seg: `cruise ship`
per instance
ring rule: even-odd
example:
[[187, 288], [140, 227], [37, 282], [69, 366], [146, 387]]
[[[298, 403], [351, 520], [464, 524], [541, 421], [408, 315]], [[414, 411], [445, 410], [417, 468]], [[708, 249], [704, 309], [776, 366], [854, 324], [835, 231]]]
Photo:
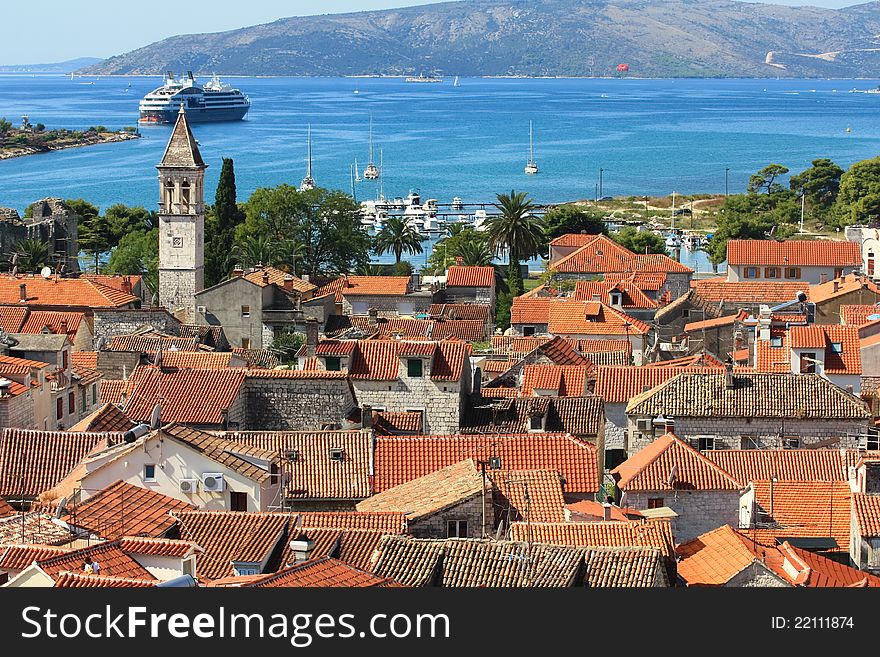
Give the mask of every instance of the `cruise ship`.
[[188, 72], [186, 78], [175, 79], [173, 73], [168, 71], [164, 85], [147, 94], [139, 103], [139, 123], [174, 123], [181, 105], [183, 105], [189, 122], [228, 121], [243, 119], [249, 110], [250, 104], [249, 98], [239, 90], [222, 83], [217, 75], [213, 76], [210, 82], [202, 86], [196, 84], [192, 72]]

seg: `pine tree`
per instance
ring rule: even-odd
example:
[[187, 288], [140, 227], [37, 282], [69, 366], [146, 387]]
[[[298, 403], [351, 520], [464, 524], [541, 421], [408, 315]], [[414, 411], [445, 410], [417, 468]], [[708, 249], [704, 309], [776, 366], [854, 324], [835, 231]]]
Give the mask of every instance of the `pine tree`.
[[232, 158], [224, 158], [216, 191], [213, 209], [206, 221], [206, 234], [210, 235], [205, 251], [205, 286], [210, 287], [224, 280], [228, 273], [228, 258], [233, 246], [235, 232], [235, 228], [244, 221], [244, 216], [237, 206], [234, 164]]

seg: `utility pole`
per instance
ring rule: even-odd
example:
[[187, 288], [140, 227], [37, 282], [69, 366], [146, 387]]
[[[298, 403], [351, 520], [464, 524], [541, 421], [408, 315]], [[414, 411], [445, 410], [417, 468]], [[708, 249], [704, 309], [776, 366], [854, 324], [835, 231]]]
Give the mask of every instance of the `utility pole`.
[[802, 190], [801, 199], [802, 202], [801, 205], [800, 230], [799, 231], [800, 233], [804, 233], [804, 226], [805, 204], [805, 192], [806, 191]]
[[728, 197], [729, 193], [729, 187], [728, 183], [729, 175], [729, 167], [725, 167], [725, 198]]
[[603, 194], [603, 175], [604, 169], [600, 167], [599, 174], [599, 188], [598, 195], [599, 193], [599, 198], [602, 198]]

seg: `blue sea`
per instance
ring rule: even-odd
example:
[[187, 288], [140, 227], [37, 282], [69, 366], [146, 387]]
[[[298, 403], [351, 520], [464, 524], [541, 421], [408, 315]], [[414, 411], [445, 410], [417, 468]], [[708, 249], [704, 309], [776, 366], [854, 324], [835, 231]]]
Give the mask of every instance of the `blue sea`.
[[[319, 185], [351, 192], [350, 171], [356, 158], [361, 169], [368, 158], [368, 129], [372, 115], [375, 162], [382, 150], [382, 183], [361, 181], [354, 186], [358, 199], [405, 197], [411, 189], [446, 204], [458, 195], [465, 203], [492, 202], [496, 193], [523, 189], [541, 204], [595, 197], [601, 168], [603, 195], [651, 195], [741, 192], [752, 172], [773, 161], [798, 172], [817, 157], [829, 157], [842, 166], [880, 154], [880, 95], [849, 92], [877, 88], [878, 80], [513, 79], [462, 78], [456, 88], [449, 77], [440, 84], [416, 84], [389, 78], [233, 78], [226, 80], [248, 94], [253, 104], [246, 121], [193, 126], [208, 168], [207, 188], [214, 190], [223, 156], [234, 158], [240, 201], [258, 187], [299, 183], [306, 169], [306, 130], [311, 123], [314, 176]], [[82, 197], [104, 208], [116, 202], [153, 208], [157, 201], [156, 167], [170, 132], [170, 126], [145, 126], [142, 140], [74, 149], [0, 161], [0, 205], [23, 210], [30, 202], [47, 196]], [[160, 77], [86, 77], [73, 80], [61, 75], [6, 75], [0, 75], [0, 116], [18, 122], [25, 113], [33, 124], [81, 129], [100, 124], [112, 128], [135, 125], [139, 98], [162, 82]], [[534, 127], [534, 154], [541, 173], [525, 176], [530, 119]]]

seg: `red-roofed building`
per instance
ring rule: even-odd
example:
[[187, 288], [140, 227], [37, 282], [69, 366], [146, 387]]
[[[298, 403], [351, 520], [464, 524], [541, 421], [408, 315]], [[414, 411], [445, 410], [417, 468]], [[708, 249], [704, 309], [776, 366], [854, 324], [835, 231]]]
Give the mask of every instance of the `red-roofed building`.
[[3, 275], [0, 279], [0, 304], [18, 305], [25, 304], [32, 310], [46, 310], [66, 312], [82, 312], [90, 317], [95, 309], [106, 308], [139, 308], [141, 300], [135, 296], [83, 277], [74, 278], [52, 277], [45, 279], [37, 275], [19, 275], [15, 277]]
[[860, 570], [880, 575], [880, 496], [873, 492], [871, 494], [859, 493], [854, 493], [852, 497], [850, 548], [849, 551], [851, 560]]
[[727, 245], [728, 281], [802, 281], [812, 284], [825, 283], [861, 267], [862, 259], [859, 245], [855, 242], [824, 240], [783, 240], [730, 240]]
[[724, 470], [672, 434], [664, 434], [611, 471], [621, 495], [619, 505], [624, 509], [629, 507], [641, 510], [668, 507], [678, 514], [672, 521], [673, 534], [677, 543], [691, 540], [701, 534], [726, 524], [736, 525], [739, 521], [740, 491], [743, 486]]
[[413, 287], [413, 278], [398, 276], [345, 276], [336, 297], [342, 296], [342, 312], [347, 315], [367, 315], [372, 307], [380, 314], [387, 316], [409, 316], [419, 313], [425, 313], [432, 304], [439, 301], [439, 293], [428, 291], [422, 291]]
[[526, 365], [523, 369], [522, 389], [521, 394], [525, 396], [583, 396], [586, 388], [587, 365]]

